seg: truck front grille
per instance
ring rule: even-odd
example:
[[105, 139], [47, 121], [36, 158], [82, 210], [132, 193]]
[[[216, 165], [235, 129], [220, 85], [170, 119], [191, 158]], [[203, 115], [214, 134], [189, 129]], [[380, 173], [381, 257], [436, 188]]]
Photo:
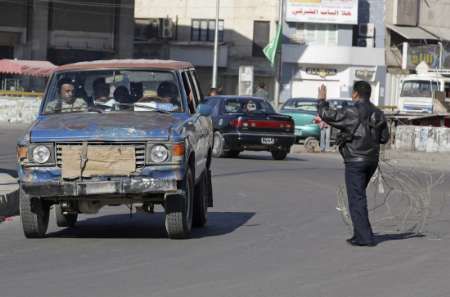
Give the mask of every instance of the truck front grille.
[[[139, 143], [117, 142], [88, 142], [88, 149], [92, 146], [101, 146], [105, 145], [110, 146], [134, 146], [135, 152], [136, 168], [144, 167], [145, 163], [145, 159], [146, 145], [145, 143]], [[69, 142], [65, 143], [56, 143], [56, 158], [58, 167], [62, 167], [63, 162], [62, 157], [62, 146], [82, 146], [82, 142]]]

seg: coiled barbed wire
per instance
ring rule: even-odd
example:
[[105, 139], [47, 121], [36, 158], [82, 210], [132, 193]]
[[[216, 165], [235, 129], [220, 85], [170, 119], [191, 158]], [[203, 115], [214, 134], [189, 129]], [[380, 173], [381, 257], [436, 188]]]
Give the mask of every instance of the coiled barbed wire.
[[[450, 197], [450, 193], [440, 192], [435, 188], [445, 183], [448, 173], [446, 172], [433, 169], [427, 167], [424, 161], [422, 165], [420, 160], [412, 160], [414, 166], [406, 167], [395, 164], [396, 160], [384, 160], [380, 161], [379, 166], [369, 184], [367, 194], [367, 198], [370, 205], [369, 210], [369, 215], [373, 224], [379, 224], [389, 221], [391, 230], [383, 230], [389, 232], [406, 232], [421, 235], [427, 233], [426, 227], [430, 220], [441, 216], [447, 208]], [[352, 222], [349, 214], [347, 197], [345, 186], [341, 185], [337, 191], [337, 209], [340, 213], [345, 224], [352, 231]], [[440, 204], [438, 206], [439, 200], [441, 196]]]

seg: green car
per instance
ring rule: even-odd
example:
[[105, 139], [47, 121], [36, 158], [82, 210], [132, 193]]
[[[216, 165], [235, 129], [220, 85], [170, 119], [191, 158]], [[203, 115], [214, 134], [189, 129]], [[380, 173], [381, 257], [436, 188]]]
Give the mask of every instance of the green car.
[[[318, 115], [317, 99], [305, 98], [290, 98], [281, 106], [280, 113], [288, 115], [292, 117], [295, 123], [295, 132], [297, 143], [301, 140], [313, 139], [320, 140], [320, 129], [319, 125], [321, 120]], [[331, 108], [339, 109], [353, 104], [350, 98], [343, 98], [339, 99], [327, 99]]]
[[295, 123], [295, 133], [297, 141], [304, 140], [311, 137], [318, 140], [320, 139], [320, 130], [318, 116], [317, 99], [299, 98], [290, 98], [281, 106], [280, 113], [288, 115], [292, 117]]

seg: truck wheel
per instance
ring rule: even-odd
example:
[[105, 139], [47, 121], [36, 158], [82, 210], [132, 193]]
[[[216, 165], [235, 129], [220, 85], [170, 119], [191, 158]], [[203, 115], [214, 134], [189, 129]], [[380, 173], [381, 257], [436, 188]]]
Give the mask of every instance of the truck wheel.
[[206, 225], [207, 221], [208, 196], [207, 195], [207, 170], [202, 174], [201, 181], [195, 187], [194, 201], [193, 214], [193, 227], [202, 227]]
[[213, 142], [212, 155], [215, 157], [223, 157], [224, 155], [224, 149], [225, 141], [222, 135], [219, 131], [216, 131], [214, 134]]
[[186, 171], [185, 178], [182, 183], [182, 188], [185, 192], [185, 196], [184, 203], [179, 209], [175, 210], [166, 211], [165, 221], [165, 225], [169, 238], [174, 239], [182, 239], [190, 237], [191, 232], [193, 216], [193, 207], [194, 185], [194, 181], [191, 169], [190, 168]]
[[55, 206], [55, 211], [56, 223], [58, 227], [74, 227], [77, 221], [78, 214], [76, 213], [67, 214], [63, 214], [63, 210], [59, 204]]
[[275, 160], [284, 160], [286, 157], [288, 153], [287, 151], [279, 150], [275, 151], [270, 152], [272, 153], [272, 158]]
[[19, 193], [19, 199], [20, 213], [24, 235], [28, 238], [43, 238], [45, 235], [48, 227], [49, 219], [49, 212], [50, 208], [48, 204], [44, 201], [40, 199], [31, 197], [27, 194], [26, 194], [22, 188], [20, 188]]

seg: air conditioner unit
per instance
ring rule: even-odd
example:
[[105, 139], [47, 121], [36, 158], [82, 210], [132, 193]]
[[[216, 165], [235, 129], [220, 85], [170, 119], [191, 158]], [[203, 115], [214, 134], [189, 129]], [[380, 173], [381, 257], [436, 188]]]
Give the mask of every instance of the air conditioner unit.
[[373, 48], [375, 46], [375, 42], [373, 38], [358, 38], [357, 42], [357, 46], [360, 47], [366, 47]]
[[362, 37], [369, 37], [373, 38], [375, 35], [375, 25], [372, 23], [365, 23], [359, 25], [359, 36]]
[[162, 33], [161, 35], [163, 39], [169, 39], [173, 38], [173, 23], [171, 19], [169, 18], [165, 18], [163, 19], [162, 20], [162, 26], [161, 24], [162, 29]]

